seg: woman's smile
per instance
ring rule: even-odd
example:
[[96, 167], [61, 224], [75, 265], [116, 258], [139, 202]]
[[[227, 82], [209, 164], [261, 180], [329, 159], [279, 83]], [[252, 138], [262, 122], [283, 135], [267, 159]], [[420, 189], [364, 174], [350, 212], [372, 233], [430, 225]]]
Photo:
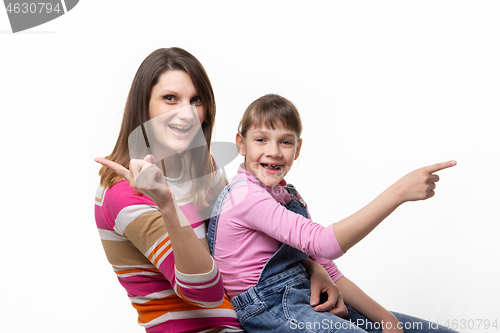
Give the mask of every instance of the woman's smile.
[[185, 126], [184, 126], [169, 124], [168, 127], [172, 132], [175, 135], [179, 137], [184, 137], [188, 136], [188, 132], [193, 128], [193, 125]]

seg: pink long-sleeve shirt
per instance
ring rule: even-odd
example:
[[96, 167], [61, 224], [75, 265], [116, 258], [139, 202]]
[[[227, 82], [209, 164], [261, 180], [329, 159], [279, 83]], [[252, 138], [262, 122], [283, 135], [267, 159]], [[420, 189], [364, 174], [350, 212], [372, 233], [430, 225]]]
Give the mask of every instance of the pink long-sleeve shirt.
[[222, 211], [219, 217], [214, 254], [214, 258], [219, 268], [226, 292], [229, 297], [233, 297], [242, 293], [257, 284], [259, 276], [265, 264], [283, 243], [287, 244], [304, 252], [326, 269], [334, 282], [343, 276], [332, 261], [344, 254], [339, 245], [333, 230], [333, 224], [325, 227], [288, 210], [282, 206], [292, 198], [285, 187], [286, 183], [283, 179], [278, 185], [271, 187], [263, 185], [257, 178], [240, 166], [238, 173], [232, 182], [242, 179], [248, 180], [236, 184], [225, 199]]

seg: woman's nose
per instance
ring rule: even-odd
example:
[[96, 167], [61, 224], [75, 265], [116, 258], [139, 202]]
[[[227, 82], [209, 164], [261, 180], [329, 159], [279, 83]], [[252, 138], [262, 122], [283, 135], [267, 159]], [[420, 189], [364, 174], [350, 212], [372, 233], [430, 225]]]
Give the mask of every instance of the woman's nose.
[[194, 105], [188, 104], [183, 106], [178, 110], [177, 117], [180, 119], [187, 121], [191, 121], [194, 117], [196, 113], [196, 110]]

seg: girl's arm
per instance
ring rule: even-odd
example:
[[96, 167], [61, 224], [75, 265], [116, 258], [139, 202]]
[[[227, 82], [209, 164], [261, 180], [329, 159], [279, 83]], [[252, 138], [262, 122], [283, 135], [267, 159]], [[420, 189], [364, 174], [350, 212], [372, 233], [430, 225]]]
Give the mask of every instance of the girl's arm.
[[[348, 312], [339, 289], [335, 284], [326, 269], [320, 264], [309, 258], [302, 263], [310, 277], [310, 284], [311, 290], [310, 305], [313, 306], [315, 311], [322, 312], [327, 311], [332, 314], [342, 317], [346, 316]], [[320, 293], [328, 293], [328, 300], [320, 305]]]
[[343, 296], [345, 303], [364, 316], [374, 322], [381, 323], [383, 332], [399, 332], [403, 333], [403, 330], [398, 327], [399, 322], [395, 316], [374, 300], [355, 284], [344, 276], [335, 282]]
[[449, 161], [418, 169], [406, 175], [383, 192], [370, 203], [360, 210], [352, 215], [334, 224], [333, 229], [338, 242], [344, 253], [366, 236], [399, 206], [405, 202], [409, 201], [424, 200], [434, 196], [435, 183], [439, 180], [439, 176], [432, 174], [438, 171], [456, 165], [456, 161]]

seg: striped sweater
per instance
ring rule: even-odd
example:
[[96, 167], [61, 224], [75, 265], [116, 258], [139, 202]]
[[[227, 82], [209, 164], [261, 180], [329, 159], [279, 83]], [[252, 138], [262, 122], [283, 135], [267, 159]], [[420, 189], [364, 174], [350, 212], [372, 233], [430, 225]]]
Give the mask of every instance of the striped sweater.
[[[224, 294], [222, 279], [215, 263], [211, 272], [203, 274], [187, 275], [176, 270], [173, 253], [168, 234], [161, 215], [153, 201], [144, 195], [136, 195], [137, 191], [133, 190], [126, 181], [122, 180], [110, 188], [98, 187], [95, 204], [95, 218], [100, 237], [107, 257], [138, 314], [138, 322], [148, 333], [173, 332], [209, 332], [213, 330], [224, 332], [240, 332], [241, 329], [229, 300]], [[179, 205], [190, 222], [195, 233], [200, 239], [205, 237], [205, 226], [200, 215], [200, 210], [192, 202]], [[170, 187], [175, 191], [175, 187]]]

